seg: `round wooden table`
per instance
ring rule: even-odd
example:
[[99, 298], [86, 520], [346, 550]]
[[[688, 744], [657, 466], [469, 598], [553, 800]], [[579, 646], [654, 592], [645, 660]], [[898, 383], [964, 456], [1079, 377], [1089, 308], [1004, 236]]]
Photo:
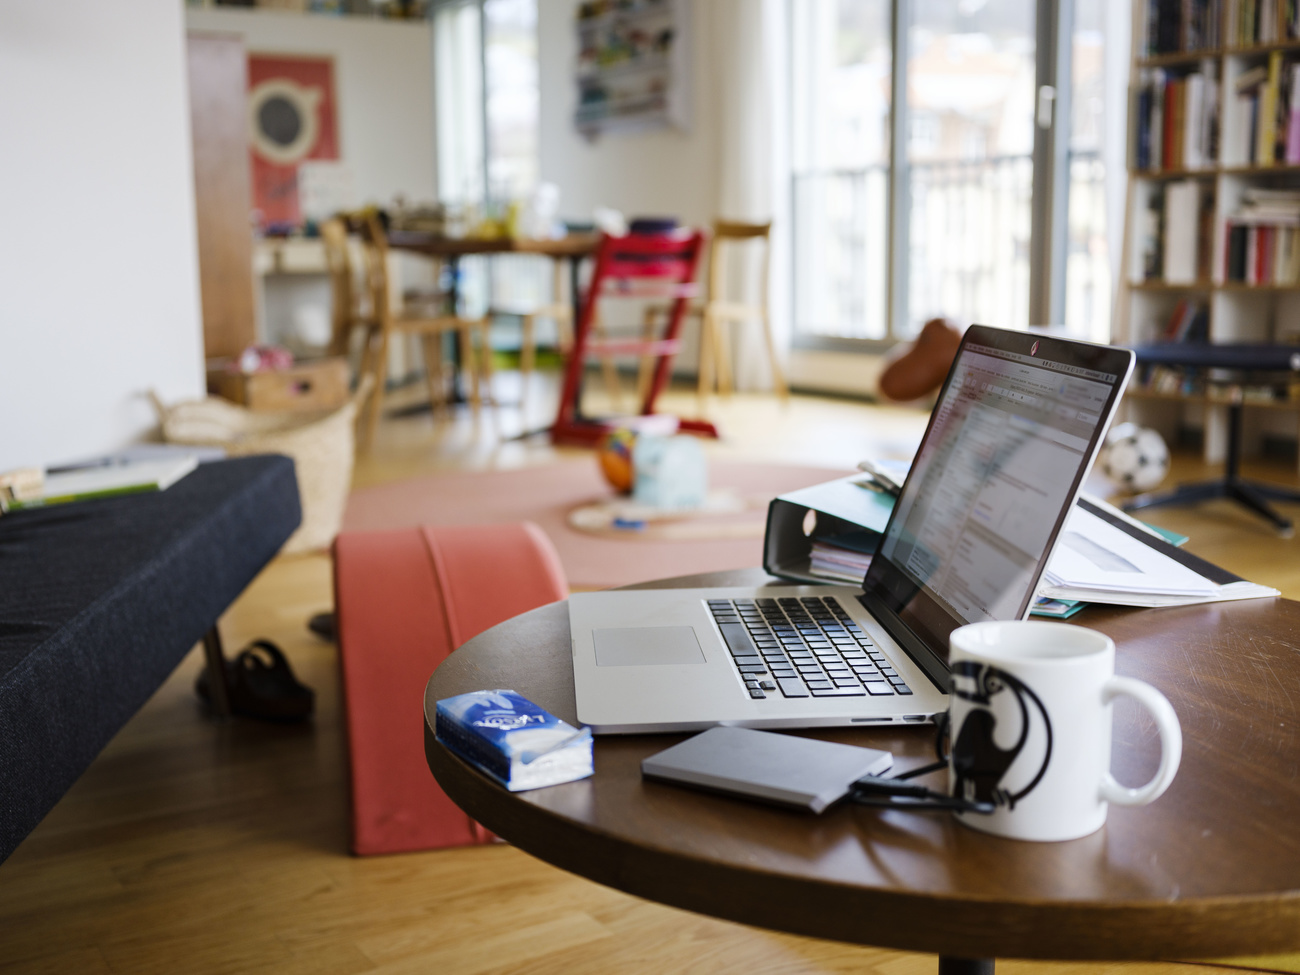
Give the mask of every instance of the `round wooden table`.
[[[510, 687], [576, 725], [567, 606], [557, 603], [514, 618], [476, 637], [450, 656], [434, 673], [425, 691], [426, 753], [431, 772], [452, 799], [489, 829], [536, 857], [600, 883], [652, 900], [743, 923], [812, 936], [964, 959], [1003, 957], [1047, 959], [1175, 959], [1300, 950], [1300, 603], [1279, 598], [1153, 610], [1087, 609], [1075, 619], [1116, 639], [1118, 672], [1151, 682], [1167, 695], [1180, 717], [1185, 741], [1181, 767], [1168, 793], [1146, 808], [1111, 807], [1107, 824], [1093, 836], [1062, 843], [1017, 842], [978, 833], [942, 813], [908, 813], [843, 804], [815, 816], [641, 779], [641, 759], [683, 739], [682, 735], [605, 736], [595, 740], [595, 775], [584, 781], [517, 794], [507, 792], [445, 750], [431, 733], [436, 700], [472, 690]], [[1121, 781], [1135, 785], [1153, 772], [1160, 749], [1154, 725], [1139, 708], [1116, 704], [1113, 769]], [[933, 730], [903, 726], [818, 732], [817, 737], [892, 750], [897, 771], [932, 761]], [[660, 581], [654, 587], [760, 584], [771, 579], [756, 570]]]

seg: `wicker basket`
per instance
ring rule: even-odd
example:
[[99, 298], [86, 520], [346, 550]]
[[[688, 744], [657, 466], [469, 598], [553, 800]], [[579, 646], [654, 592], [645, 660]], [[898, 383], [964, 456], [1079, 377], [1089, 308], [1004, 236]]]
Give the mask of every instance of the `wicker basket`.
[[175, 444], [223, 447], [230, 456], [279, 453], [294, 459], [303, 515], [302, 522], [281, 551], [288, 553], [326, 549], [339, 531], [351, 480], [355, 441], [354, 429], [356, 413], [368, 390], [369, 382], [365, 382], [344, 407], [322, 413], [258, 413], [216, 397], [166, 406], [154, 395], [153, 401], [160, 418], [163, 440]]

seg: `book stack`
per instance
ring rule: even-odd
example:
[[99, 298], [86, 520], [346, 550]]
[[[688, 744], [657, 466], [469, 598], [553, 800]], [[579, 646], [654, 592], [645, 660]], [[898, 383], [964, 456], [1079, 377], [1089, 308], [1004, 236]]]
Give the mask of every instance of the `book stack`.
[[[1227, 0], [1227, 22], [1225, 31], [1228, 47], [1244, 47], [1277, 42], [1300, 37], [1300, 16], [1298, 16], [1296, 0]], [[1176, 6], [1178, 0], [1168, 0]]]
[[[195, 455], [183, 455], [138, 462], [118, 463], [110, 459], [68, 469], [46, 472], [39, 478], [28, 472], [11, 472], [10, 476], [0, 476], [0, 513], [137, 493], [165, 490], [195, 469], [200, 461]], [[27, 475], [22, 480], [15, 480], [13, 474]]]
[[1195, 70], [1154, 68], [1141, 71], [1132, 114], [1134, 121], [1134, 168], [1145, 171], [1196, 170], [1213, 167], [1218, 157], [1219, 129], [1218, 125], [1219, 85], [1217, 63], [1208, 59]]
[[1197, 179], [1189, 179], [1152, 187], [1144, 209], [1138, 213], [1139, 260], [1141, 280], [1159, 280], [1171, 284], [1191, 284], [1209, 281], [1212, 258], [1213, 196], [1212, 186]]
[[857, 584], [863, 582], [879, 537], [868, 538], [866, 532], [857, 533], [858, 538], [853, 537], [853, 532], [821, 539], [814, 537], [810, 553], [810, 574], [820, 579], [831, 581]]
[[1145, 56], [1150, 57], [1165, 54], [1216, 49], [1222, 46], [1223, 0], [1148, 0], [1146, 21]]
[[1265, 64], [1256, 65], [1239, 75], [1235, 83], [1235, 110], [1226, 139], [1230, 143], [1224, 155], [1250, 165], [1265, 167], [1281, 164], [1300, 164], [1300, 62], [1280, 51], [1272, 51]]
[[1246, 187], [1241, 208], [1226, 221], [1226, 281], [1255, 285], [1300, 285], [1300, 241], [1296, 238], [1300, 227], [1300, 190]]

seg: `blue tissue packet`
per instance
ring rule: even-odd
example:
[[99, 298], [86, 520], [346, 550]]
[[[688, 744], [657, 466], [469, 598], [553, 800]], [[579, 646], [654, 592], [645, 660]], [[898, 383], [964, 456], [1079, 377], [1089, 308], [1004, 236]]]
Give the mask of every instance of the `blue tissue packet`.
[[589, 776], [593, 773], [592, 737], [589, 729], [578, 730], [512, 690], [497, 689], [472, 692], [438, 701], [436, 706], [435, 737], [457, 755], [482, 770], [511, 791], [520, 791], [568, 782]]

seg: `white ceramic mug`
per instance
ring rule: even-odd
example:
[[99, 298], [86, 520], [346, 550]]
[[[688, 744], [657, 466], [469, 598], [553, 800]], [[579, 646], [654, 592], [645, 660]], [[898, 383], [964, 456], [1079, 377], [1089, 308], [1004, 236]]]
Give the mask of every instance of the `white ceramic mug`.
[[[959, 627], [950, 636], [951, 695], [949, 784], [951, 795], [994, 803], [993, 813], [958, 812], [958, 819], [975, 829], [1011, 838], [1042, 841], [1068, 840], [1093, 833], [1104, 824], [1109, 803], [1140, 806], [1160, 797], [1175, 776], [1181, 756], [1182, 738], [1178, 719], [1167, 699], [1148, 683], [1114, 675], [1114, 641], [1097, 631], [1056, 621], [986, 621]], [[1113, 698], [1131, 696], [1150, 712], [1159, 731], [1162, 747], [1160, 765], [1150, 783], [1135, 789], [1118, 784], [1110, 771]]]

